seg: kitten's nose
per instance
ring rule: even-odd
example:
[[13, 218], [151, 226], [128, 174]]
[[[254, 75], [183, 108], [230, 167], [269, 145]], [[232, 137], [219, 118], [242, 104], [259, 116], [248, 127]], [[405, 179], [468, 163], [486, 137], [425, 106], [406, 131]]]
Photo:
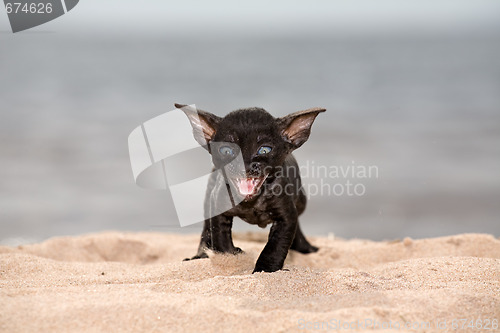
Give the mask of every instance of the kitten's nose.
[[247, 169], [248, 171], [249, 176], [260, 176], [262, 170], [261, 163], [257, 162], [253, 162], [249, 165], [251, 166]]

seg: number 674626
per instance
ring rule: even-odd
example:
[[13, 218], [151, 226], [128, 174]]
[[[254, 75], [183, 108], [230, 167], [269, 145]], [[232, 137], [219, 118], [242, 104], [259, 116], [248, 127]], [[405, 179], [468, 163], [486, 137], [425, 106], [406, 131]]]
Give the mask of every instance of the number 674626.
[[20, 3], [14, 2], [16, 3], [7, 3], [5, 6], [7, 14], [15, 13], [36, 14], [48, 14], [52, 13], [52, 3], [29, 3], [31, 4], [25, 3]]

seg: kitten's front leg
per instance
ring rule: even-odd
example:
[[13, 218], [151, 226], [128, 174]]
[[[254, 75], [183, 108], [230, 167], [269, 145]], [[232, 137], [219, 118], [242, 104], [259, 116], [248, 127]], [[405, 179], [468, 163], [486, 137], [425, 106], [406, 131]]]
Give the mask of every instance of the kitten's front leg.
[[268, 242], [261, 253], [258, 259], [253, 273], [258, 272], [274, 272], [282, 269], [287, 255], [294, 239], [298, 223], [298, 218], [296, 210], [294, 206], [289, 206], [281, 215], [281, 217], [276, 219], [271, 228]]
[[205, 250], [212, 250], [215, 252], [237, 254], [244, 252], [239, 248], [234, 246], [232, 239], [232, 216], [227, 216], [222, 214], [215, 217], [205, 220], [200, 242], [197, 254], [191, 258], [187, 258], [184, 260], [190, 260], [208, 258]]
[[206, 252], [206, 250], [212, 248], [212, 245], [210, 229], [210, 219], [204, 220], [204, 224], [199, 245], [198, 248], [197, 254], [192, 257], [188, 258], [185, 258], [184, 261], [188, 261], [191, 260], [208, 258], [208, 256]]
[[240, 248], [235, 247], [232, 240], [232, 231], [233, 217], [222, 214], [211, 218], [210, 223], [211, 249], [216, 252], [237, 254], [243, 252]]

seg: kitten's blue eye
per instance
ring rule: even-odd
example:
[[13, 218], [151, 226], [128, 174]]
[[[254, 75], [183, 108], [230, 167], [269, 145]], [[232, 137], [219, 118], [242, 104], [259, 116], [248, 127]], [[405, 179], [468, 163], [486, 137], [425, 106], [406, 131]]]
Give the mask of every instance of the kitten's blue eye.
[[233, 156], [234, 154], [234, 152], [232, 148], [228, 146], [223, 146], [219, 148], [219, 152], [223, 155], [226, 156]]
[[260, 147], [257, 153], [259, 154], [257, 155], [265, 155], [271, 152], [272, 148], [267, 146], [263, 146], [261, 147]]

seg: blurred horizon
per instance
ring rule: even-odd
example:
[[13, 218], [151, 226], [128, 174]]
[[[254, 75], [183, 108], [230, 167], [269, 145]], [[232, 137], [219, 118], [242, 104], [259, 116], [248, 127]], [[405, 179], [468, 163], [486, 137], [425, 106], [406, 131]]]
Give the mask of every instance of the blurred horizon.
[[[386, 239], [407, 237], [422, 238], [469, 232], [490, 233], [500, 237], [500, 175], [500, 1], [426, 1], [412, 4], [395, 1], [312, 2], [257, 2], [242, 7], [226, 0], [210, 4], [196, 1], [174, 2], [86, 1], [81, 1], [71, 12], [49, 23], [21, 33], [11, 34], [6, 14], [0, 14], [0, 170], [0, 245], [39, 241], [56, 235], [71, 235], [109, 230], [184, 232], [199, 233], [201, 225], [180, 229], [169, 193], [143, 190], [134, 184], [127, 150], [127, 136], [138, 125], [173, 108], [173, 103], [191, 104], [222, 116], [238, 107], [261, 106], [276, 116], [316, 106], [328, 108], [315, 122], [309, 141], [295, 153], [300, 165], [312, 164], [330, 166], [377, 165], [380, 177], [366, 180], [366, 195], [360, 197], [312, 196], [300, 221], [306, 235], [334, 234], [346, 238]], [[262, 230], [238, 220], [233, 230]], [[308, 176], [306, 184], [319, 184], [320, 179]]]

